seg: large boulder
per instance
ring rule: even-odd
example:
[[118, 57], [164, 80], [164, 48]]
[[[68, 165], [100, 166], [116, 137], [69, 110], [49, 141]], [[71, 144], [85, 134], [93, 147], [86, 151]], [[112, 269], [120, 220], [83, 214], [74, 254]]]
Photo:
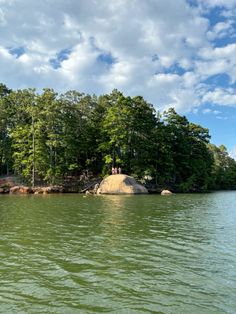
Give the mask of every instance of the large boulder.
[[140, 184], [136, 182], [136, 181], [133, 177], [123, 174], [117, 174], [115, 175], [111, 175], [107, 177], [101, 182], [99, 187], [97, 191], [97, 194], [148, 194], [148, 192], [146, 188]]
[[172, 195], [172, 192], [168, 190], [162, 190], [161, 195]]

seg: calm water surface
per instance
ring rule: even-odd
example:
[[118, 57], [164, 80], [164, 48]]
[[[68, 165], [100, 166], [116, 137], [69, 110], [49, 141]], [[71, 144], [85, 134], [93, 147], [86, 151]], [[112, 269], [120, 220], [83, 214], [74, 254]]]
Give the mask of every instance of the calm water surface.
[[0, 196], [0, 313], [108, 313], [142, 313], [205, 314], [236, 313], [236, 192], [219, 192], [210, 194], [196, 195], [174, 195], [170, 197], [162, 197], [158, 195], [138, 196], [92, 196], [70, 195]]

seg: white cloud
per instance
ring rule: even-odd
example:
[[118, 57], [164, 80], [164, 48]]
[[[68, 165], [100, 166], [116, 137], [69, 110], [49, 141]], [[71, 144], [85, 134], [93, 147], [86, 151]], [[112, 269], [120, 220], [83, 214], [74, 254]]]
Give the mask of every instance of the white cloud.
[[196, 72], [203, 78], [209, 77], [213, 75], [222, 74], [227, 74], [232, 84], [236, 82], [236, 44], [229, 44], [223, 47], [211, 48], [203, 48], [199, 50], [198, 54], [200, 58], [195, 64], [196, 66]]
[[[60, 0], [43, 1], [25, 0], [19, 1], [15, 0], [7, 1], [0, 0], [1, 5], [0, 14], [0, 35], [1, 39], [0, 56], [0, 63], [1, 69], [0, 80], [11, 88], [34, 87], [38, 88], [51, 87], [60, 92], [69, 89], [77, 89], [85, 92], [101, 94], [117, 88], [129, 95], [141, 94], [149, 101], [161, 108], [172, 106], [182, 112], [196, 109], [203, 101], [211, 101], [218, 104], [224, 101], [226, 105], [233, 105], [234, 93], [229, 90], [220, 91], [216, 89], [211, 92], [205, 80], [213, 75], [224, 73], [228, 75], [232, 83], [236, 81], [236, 44], [230, 44], [220, 47], [214, 47], [214, 40], [232, 32], [232, 16], [227, 20], [216, 23], [212, 26], [207, 18], [202, 15], [202, 7], [209, 8], [219, 5], [224, 7], [224, 15], [234, 6], [235, 0], [213, 0], [199, 1], [199, 7], [191, 6], [184, 0], [152, 0], [148, 1], [134, 0], [127, 1], [123, 0], [112, 1], [108, 0], [70, 0], [66, 1]], [[9, 50], [23, 48], [21, 55], [12, 55]], [[60, 52], [68, 50], [66, 58], [60, 58]], [[110, 60], [100, 58], [101, 55], [110, 56]], [[57, 66], [53, 66], [53, 59]]]
[[4, 25], [6, 22], [4, 12], [3, 13], [2, 9], [0, 9], [0, 25]]
[[228, 89], [216, 88], [215, 90], [211, 91], [210, 91], [203, 97], [203, 101], [208, 102], [215, 104], [229, 106], [236, 107], [236, 94], [234, 89]]
[[210, 40], [213, 40], [217, 38], [222, 38], [228, 36], [230, 36], [231, 37], [235, 35], [234, 25], [234, 21], [232, 20], [228, 20], [224, 22], [219, 22], [213, 26], [212, 30], [211, 30], [207, 32], [207, 35]]
[[199, 0], [199, 4], [200, 2], [203, 6], [210, 7], [224, 7], [230, 9], [234, 7], [235, 5], [236, 7], [236, 1], [234, 0]]
[[212, 114], [217, 115], [221, 114], [221, 111], [217, 110], [213, 110], [209, 108], [206, 108], [202, 110], [202, 113], [205, 114]]
[[[218, 47], [214, 48], [210, 47], [204, 48], [199, 50], [199, 56], [206, 60], [216, 59], [220, 58], [236, 58], [235, 56], [236, 50], [236, 44], [229, 44], [223, 47]], [[232, 59], [234, 60], [236, 59]]]
[[229, 154], [232, 158], [236, 160], [236, 146], [234, 146], [232, 150], [231, 150]]
[[221, 120], [228, 120], [228, 117], [224, 116], [216, 116], [216, 119]]

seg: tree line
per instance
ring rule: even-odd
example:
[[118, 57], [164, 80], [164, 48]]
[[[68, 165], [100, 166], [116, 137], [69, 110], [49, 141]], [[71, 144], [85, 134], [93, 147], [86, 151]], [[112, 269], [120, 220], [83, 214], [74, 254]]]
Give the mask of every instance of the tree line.
[[123, 172], [132, 176], [144, 182], [157, 186], [170, 188], [176, 191], [205, 191], [211, 189], [236, 189], [236, 161], [230, 157], [223, 145], [219, 147], [209, 143], [210, 137], [208, 129], [188, 121], [186, 117], [180, 115], [172, 108], [162, 113], [154, 109], [153, 105], [144, 100], [141, 96], [132, 97], [123, 95], [120, 91], [114, 90], [109, 94], [100, 96], [83, 94], [77, 91], [69, 91], [63, 94], [58, 94], [52, 89], [45, 88], [41, 94], [37, 93], [35, 89], [11, 90], [4, 85], [0, 84], [0, 175], [13, 173], [21, 176], [23, 180], [29, 184], [34, 185], [39, 182], [50, 184], [62, 183], [67, 177], [78, 176], [86, 170], [96, 176], [103, 176], [110, 173], [112, 167], [121, 167]]

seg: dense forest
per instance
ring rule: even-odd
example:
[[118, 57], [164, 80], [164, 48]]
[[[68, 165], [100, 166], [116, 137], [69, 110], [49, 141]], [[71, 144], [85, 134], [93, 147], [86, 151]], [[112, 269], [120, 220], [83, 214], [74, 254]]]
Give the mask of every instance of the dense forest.
[[140, 96], [134, 97], [126, 97], [116, 89], [110, 94], [100, 96], [88, 95], [75, 91], [69, 91], [64, 94], [59, 95], [52, 89], [45, 89], [39, 94], [33, 89], [11, 90], [4, 85], [0, 83], [0, 175], [13, 173], [20, 176], [26, 183], [33, 185], [41, 183], [54, 184], [61, 184], [66, 178], [77, 177], [85, 172], [97, 176], [103, 176], [111, 173], [111, 166], [122, 167], [122, 172], [133, 176], [146, 184], [169, 188], [175, 191], [204, 191], [212, 189], [236, 189], [236, 161], [229, 156], [224, 146], [217, 147], [209, 142], [210, 138], [208, 129], [188, 121], [186, 117], [178, 114], [171, 108], [161, 114]]

